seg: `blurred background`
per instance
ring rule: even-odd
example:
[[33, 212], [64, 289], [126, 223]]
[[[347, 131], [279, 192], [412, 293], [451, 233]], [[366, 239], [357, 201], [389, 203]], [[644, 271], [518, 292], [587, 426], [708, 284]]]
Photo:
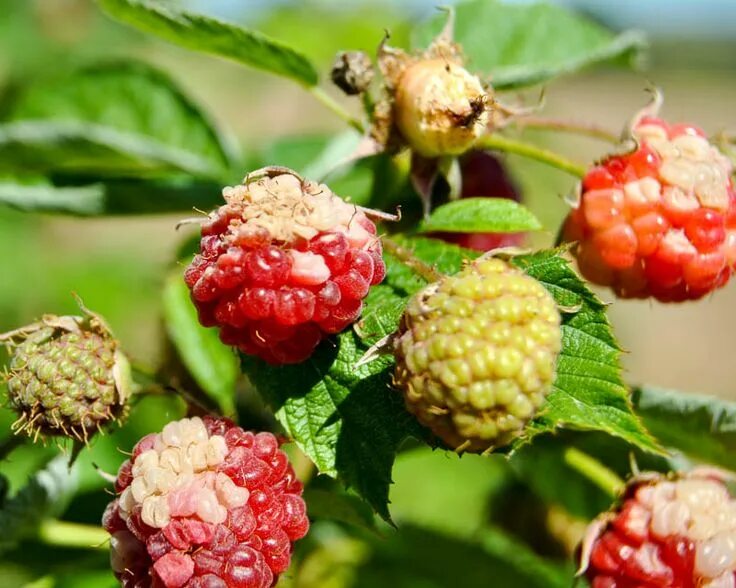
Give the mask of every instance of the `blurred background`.
[[[244, 148], [243, 174], [251, 161], [263, 161], [280, 137], [303, 133], [305, 142], [344, 128], [342, 123], [293, 83], [172, 46], [109, 21], [90, 0], [0, 0], [0, 113], [19, 85], [88, 63], [115, 57], [134, 56], [162, 67]], [[31, 322], [45, 312], [72, 313], [76, 310], [70, 292], [77, 292], [89, 307], [106, 316], [127, 351], [142, 363], [154, 365], [162, 353], [160, 288], [185, 234], [173, 230], [178, 217], [160, 216], [93, 219], [31, 215], [0, 207], [0, 249], [3, 261], [0, 282], [0, 332]], [[648, 101], [647, 88], [654, 84], [665, 91], [664, 117], [696, 123], [712, 134], [725, 130], [736, 131], [736, 3], [730, 0], [621, 0], [558, 0], [617, 31], [633, 27], [647, 32], [652, 44], [645, 70], [637, 72], [600, 68], [558, 80], [545, 88], [545, 116], [595, 123], [618, 132], [634, 112]], [[675, 307], [645, 302], [616, 301], [609, 312], [618, 336], [627, 353], [624, 360], [629, 380], [735, 398], [736, 363], [731, 360], [736, 346], [736, 282], [705, 300]], [[394, 45], [407, 46], [411, 22], [434, 15], [436, 0], [177, 0], [186, 7], [252, 26], [305, 52], [326, 74], [337, 50], [362, 49], [372, 53], [388, 28]], [[394, 537], [391, 549], [403, 549], [421, 565], [430, 565], [402, 543], [416, 524], [468, 536], [495, 506], [480, 500], [494, 484], [511, 484], [500, 472], [509, 468], [500, 461], [452, 457], [421, 450], [402, 453], [396, 467], [391, 512], [407, 527], [401, 536]], [[573, 187], [569, 176], [511, 156], [507, 160], [527, 202], [546, 225], [540, 243], [550, 244], [565, 213], [564, 197]], [[342, 536], [337, 528], [322, 528], [312, 540], [331, 546], [332, 559], [307, 561], [301, 586], [343, 586], [323, 579], [324, 566], [339, 570], [342, 563], [375, 561], [396, 586], [441, 586], [445, 583], [400, 582], [392, 574], [390, 551], [367, 551], [366, 543]], [[585, 163], [603, 156], [608, 146], [593, 140], [528, 133], [528, 137]], [[2, 469], [14, 487], [55, 449], [46, 452], [18, 451]], [[128, 440], [157, 425], [152, 413], [175, 414], [182, 409], [174, 402], [156, 398], [143, 407]], [[27, 562], [19, 555], [0, 570], [0, 586], [21, 586], [32, 579]], [[100, 462], [111, 446], [102, 442], [94, 448]], [[95, 494], [100, 513], [106, 497]], [[10, 423], [7, 413], [1, 414], [0, 424]], [[434, 472], [434, 483], [427, 479], [428, 468]], [[604, 300], [612, 300], [610, 293], [600, 292]], [[89, 488], [100, 486], [90, 477]], [[376, 586], [382, 574], [374, 571]], [[363, 577], [362, 585], [374, 585]]]

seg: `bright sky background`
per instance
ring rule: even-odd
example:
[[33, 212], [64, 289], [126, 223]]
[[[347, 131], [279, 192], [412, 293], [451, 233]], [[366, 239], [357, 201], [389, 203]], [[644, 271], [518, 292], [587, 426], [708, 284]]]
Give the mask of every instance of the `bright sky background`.
[[[550, 0], [559, 4], [568, 6], [584, 11], [615, 29], [636, 28], [642, 29], [654, 36], [685, 36], [736, 40], [736, 0]], [[247, 20], [257, 18], [261, 12], [273, 6], [300, 2], [300, 0], [184, 0], [185, 4], [194, 9], [225, 18]], [[314, 3], [333, 7], [337, 10], [348, 10], [353, 6], [369, 3], [373, 5], [390, 4], [394, 7], [403, 8], [412, 13], [431, 13], [437, 6], [455, 3], [455, 0], [387, 0], [318, 0]], [[505, 0], [511, 2], [528, 2], [531, 0]]]

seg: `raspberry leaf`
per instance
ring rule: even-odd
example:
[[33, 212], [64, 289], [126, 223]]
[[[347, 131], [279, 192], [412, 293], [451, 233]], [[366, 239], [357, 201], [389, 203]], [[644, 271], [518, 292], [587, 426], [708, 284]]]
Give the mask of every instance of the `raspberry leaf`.
[[0, 553], [13, 548], [21, 541], [33, 537], [44, 519], [61, 514], [76, 491], [77, 487], [77, 466], [69, 470], [67, 456], [59, 455], [48, 463], [46, 467], [32, 476], [26, 485], [11, 498], [7, 498], [0, 509], [0, 528], [4, 529], [0, 537]]
[[559, 426], [571, 426], [575, 428], [605, 431], [647, 451], [661, 452], [661, 448], [646, 430], [633, 411], [627, 388], [621, 377], [620, 352], [605, 311], [605, 304], [598, 299], [577, 276], [563, 257], [564, 249], [557, 249], [512, 258], [512, 263], [542, 283], [553, 296], [563, 311], [562, 320], [563, 346], [558, 360], [555, 384], [547, 400], [547, 408], [528, 428], [529, 437], [544, 432], [550, 432]]
[[541, 229], [542, 225], [534, 215], [524, 206], [507, 198], [479, 197], [475, 198], [465, 198], [448, 203], [437, 208], [432, 212], [431, 216], [420, 225], [419, 231], [424, 233], [440, 231], [467, 233], [482, 233], [486, 232], [499, 233], [529, 231]]
[[231, 165], [238, 157], [229, 143], [220, 135], [206, 115], [162, 72], [139, 62], [125, 62], [89, 67], [53, 81], [33, 85], [11, 106], [9, 123], [0, 127], [0, 152], [5, 169], [108, 176], [161, 176], [177, 172], [220, 180], [226, 176]]
[[648, 386], [634, 388], [632, 398], [635, 408], [648, 428], [667, 446], [677, 449], [694, 458], [731, 469], [736, 471], [736, 403], [708, 396], [692, 394]]
[[0, 204], [27, 212], [57, 212], [88, 216], [102, 213], [104, 209], [105, 189], [101, 184], [91, 184], [82, 186], [64, 187], [56, 187], [49, 181], [42, 177], [2, 176], [0, 180]]
[[[596, 63], [611, 62], [621, 65], [635, 64], [646, 43], [641, 33], [631, 31], [616, 35], [590, 20], [553, 5], [544, 3], [514, 5], [494, 0], [471, 0], [457, 4], [454, 38], [462, 47], [474, 71], [488, 78], [496, 89], [505, 89], [540, 83], [563, 74], [567, 74]], [[413, 44], [420, 48], [427, 47], [444, 25], [447, 16], [439, 15], [434, 19], [416, 30]]]
[[220, 185], [212, 181], [189, 178], [133, 179], [106, 179], [80, 185], [55, 184], [47, 178], [22, 174], [0, 176], [0, 204], [26, 212], [71, 214], [81, 216], [92, 216], [108, 214], [121, 215], [180, 212], [191, 212], [192, 208], [204, 209], [213, 207], [221, 202]]
[[224, 415], [232, 415], [235, 411], [235, 385], [239, 371], [238, 360], [232, 350], [220, 342], [217, 331], [203, 327], [198, 322], [196, 310], [191, 303], [188, 289], [179, 270], [175, 270], [168, 278], [163, 293], [163, 308], [167, 332], [182, 361], [198, 385], [212, 400]]
[[318, 81], [318, 74], [315, 68], [305, 56], [288, 46], [259, 32], [203, 15], [183, 10], [171, 4], [153, 0], [98, 0], [98, 3], [107, 14], [118, 21], [186, 48], [211, 54], [230, 59], [245, 65], [290, 78], [306, 86], [315, 86]]
[[410, 436], [421, 438], [423, 433], [417, 422], [404, 410], [402, 398], [389, 388], [393, 360], [387, 356], [360, 367], [355, 365], [367, 349], [354, 332], [348, 331], [338, 336], [334, 343], [328, 341], [321, 345], [309, 360], [301, 364], [272, 367], [250, 356], [242, 356], [243, 370], [275, 412], [277, 418], [287, 433], [314, 462], [320, 473], [339, 478], [369, 503], [381, 517], [390, 522], [388, 494], [394, 457], [399, 446]]

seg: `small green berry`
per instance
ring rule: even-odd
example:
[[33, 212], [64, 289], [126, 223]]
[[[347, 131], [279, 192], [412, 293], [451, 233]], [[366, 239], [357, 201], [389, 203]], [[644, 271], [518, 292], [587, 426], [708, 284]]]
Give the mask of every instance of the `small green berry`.
[[39, 322], [0, 336], [0, 341], [9, 347], [11, 356], [6, 380], [9, 403], [19, 416], [13, 427], [16, 433], [25, 433], [34, 438], [45, 435], [70, 437], [83, 442], [109, 422], [117, 419], [125, 412], [125, 404], [131, 389], [130, 367], [109, 329], [100, 317], [84, 309], [85, 316], [46, 316]]
[[540, 283], [500, 259], [489, 258], [476, 261], [457, 274], [430, 285], [409, 301], [394, 346], [397, 363], [393, 382], [404, 394], [407, 409], [449, 446], [457, 450], [478, 452], [505, 445], [518, 435], [544, 402], [554, 380], [556, 360], [561, 348], [560, 316], [554, 299]]

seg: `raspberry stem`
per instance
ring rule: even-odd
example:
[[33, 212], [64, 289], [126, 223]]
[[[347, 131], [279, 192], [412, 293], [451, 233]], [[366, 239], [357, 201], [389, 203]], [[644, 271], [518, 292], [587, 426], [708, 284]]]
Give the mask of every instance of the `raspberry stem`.
[[40, 541], [48, 545], [61, 546], [71, 548], [80, 548], [105, 550], [109, 549], [109, 533], [100, 527], [51, 519], [43, 522], [40, 526], [38, 532], [38, 537]]
[[596, 125], [560, 120], [551, 118], [527, 116], [521, 117], [513, 121], [520, 129], [524, 130], [528, 128], [533, 129], [552, 130], [571, 133], [589, 137], [616, 144], [620, 143], [620, 137], [615, 133]]
[[361, 134], [365, 133], [365, 128], [361, 122], [355, 118], [320, 87], [316, 86], [312, 86], [308, 90], [312, 96], [320, 102], [324, 106]]
[[445, 276], [433, 267], [427, 264], [418, 258], [408, 249], [400, 245], [387, 237], [383, 237], [382, 242], [384, 250], [403, 263], [421, 277], [428, 282], [436, 282]]
[[564, 453], [564, 459], [565, 463], [577, 471], [613, 498], [618, 497], [625, 487], [624, 481], [613, 471], [591, 456], [574, 447], [568, 447]]
[[476, 148], [487, 149], [511, 153], [539, 161], [553, 167], [579, 178], [583, 178], [586, 172], [586, 167], [576, 162], [574, 162], [556, 153], [539, 147], [535, 145], [496, 134], [480, 137], [476, 144]]

